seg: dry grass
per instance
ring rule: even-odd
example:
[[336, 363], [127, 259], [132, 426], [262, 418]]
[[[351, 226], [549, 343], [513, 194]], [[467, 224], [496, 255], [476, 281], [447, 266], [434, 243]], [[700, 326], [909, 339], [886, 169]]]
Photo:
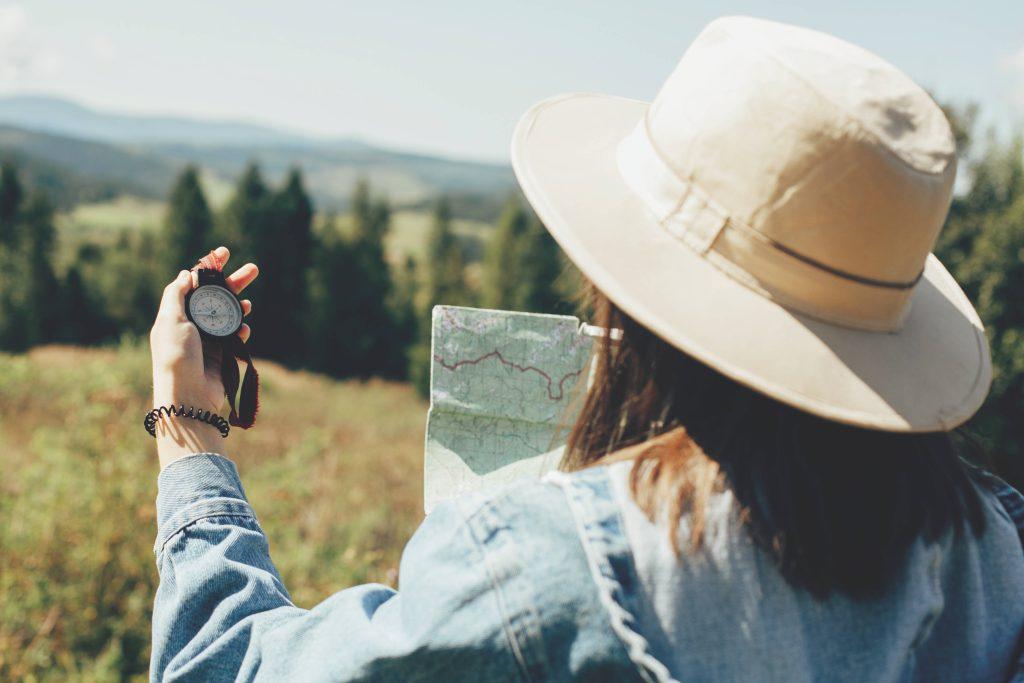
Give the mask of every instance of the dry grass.
[[[152, 442], [140, 423], [149, 402], [147, 349], [128, 345], [116, 351], [47, 347], [23, 356], [0, 355], [0, 602], [0, 680], [105, 680], [144, 679], [147, 670], [150, 609], [157, 579], [152, 552], [157, 466]], [[347, 585], [369, 581], [394, 582], [401, 548], [422, 517], [422, 449], [426, 406], [408, 386], [386, 382], [342, 383], [261, 363], [263, 407], [257, 428], [247, 432], [236, 430], [225, 443], [242, 474], [250, 498], [269, 537], [273, 554], [296, 603], [308, 607]]]

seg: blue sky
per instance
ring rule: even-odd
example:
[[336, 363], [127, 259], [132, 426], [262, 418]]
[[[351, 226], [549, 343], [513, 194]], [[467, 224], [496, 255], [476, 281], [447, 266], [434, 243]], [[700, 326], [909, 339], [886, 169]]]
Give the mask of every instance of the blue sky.
[[97, 108], [247, 119], [320, 135], [354, 136], [386, 146], [479, 159], [506, 161], [508, 138], [519, 115], [534, 101], [563, 91], [586, 90], [650, 99], [699, 29], [715, 16], [747, 14], [815, 27], [862, 45], [895, 63], [943, 99], [981, 102], [986, 123], [1020, 130], [1024, 121], [1024, 3], [1019, 0], [868, 2], [715, 2], [710, 0], [556, 1], [339, 1], [181, 0], [159, 3], [130, 0], [29, 0], [9, 4], [0, 0], [0, 92], [43, 92], [65, 95]]

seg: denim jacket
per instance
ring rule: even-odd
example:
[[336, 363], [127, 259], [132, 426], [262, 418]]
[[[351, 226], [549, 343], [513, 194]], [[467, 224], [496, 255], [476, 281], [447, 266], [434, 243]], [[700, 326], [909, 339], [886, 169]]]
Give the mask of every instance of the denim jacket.
[[990, 475], [978, 473], [989, 526], [981, 539], [965, 533], [913, 548], [903, 577], [883, 599], [858, 603], [838, 596], [820, 602], [785, 583], [767, 556], [738, 531], [735, 505], [727, 491], [711, 502], [706, 548], [680, 562], [671, 552], [664, 528], [647, 520], [628, 497], [626, 463], [517, 483], [495, 494], [466, 496], [439, 506], [424, 521], [402, 553], [398, 591], [380, 584], [347, 588], [309, 610], [294, 606], [269, 555], [267, 542], [231, 461], [217, 455], [199, 454], [170, 464], [159, 476], [157, 559], [160, 582], [153, 613], [152, 680], [451, 681], [772, 681], [998, 681], [1011, 676], [1024, 623], [1024, 497]]

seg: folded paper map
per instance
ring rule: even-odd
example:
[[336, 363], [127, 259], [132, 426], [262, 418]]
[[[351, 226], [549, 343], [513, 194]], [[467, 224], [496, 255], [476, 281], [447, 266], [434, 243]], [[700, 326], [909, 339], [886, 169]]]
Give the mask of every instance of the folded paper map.
[[424, 503], [427, 514], [438, 502], [469, 491], [487, 491], [520, 477], [537, 477], [557, 466], [567, 434], [566, 425], [571, 425], [578, 407], [577, 390], [587, 368], [593, 339], [590, 328], [571, 316], [545, 315], [436, 305], [432, 313], [430, 405], [427, 424], [424, 473]]

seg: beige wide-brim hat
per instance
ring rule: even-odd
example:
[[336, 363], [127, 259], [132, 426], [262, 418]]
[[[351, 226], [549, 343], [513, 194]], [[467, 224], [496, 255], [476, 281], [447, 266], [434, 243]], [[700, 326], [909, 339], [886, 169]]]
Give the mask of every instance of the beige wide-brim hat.
[[738, 382], [802, 410], [843, 423], [888, 431], [917, 432], [948, 430], [967, 420], [983, 402], [992, 378], [989, 351], [981, 323], [961, 289], [931, 251], [948, 210], [956, 169], [955, 144], [946, 118], [929, 96], [898, 69], [865, 50], [816, 31], [751, 18], [731, 17], [714, 20], [691, 45], [653, 103], [597, 94], [570, 94], [542, 101], [525, 114], [513, 135], [512, 164], [525, 195], [560, 246], [593, 284], [628, 314], [668, 342]]

